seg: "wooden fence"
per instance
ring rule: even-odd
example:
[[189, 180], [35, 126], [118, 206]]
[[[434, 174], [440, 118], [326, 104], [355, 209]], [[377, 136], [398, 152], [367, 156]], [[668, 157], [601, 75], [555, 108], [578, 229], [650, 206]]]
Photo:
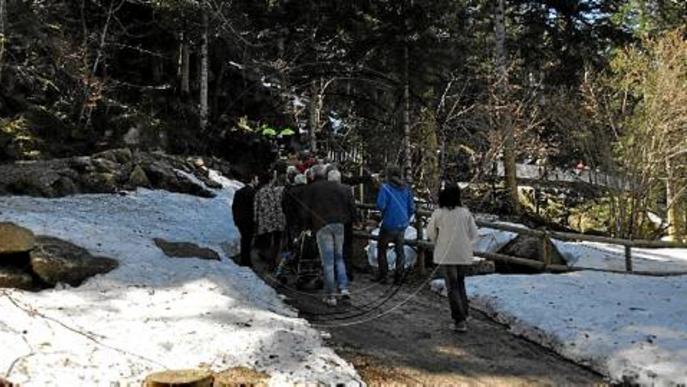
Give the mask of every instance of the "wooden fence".
[[[540, 242], [540, 254], [544, 261], [511, 256], [502, 254], [476, 251], [473, 255], [492, 261], [517, 264], [543, 271], [554, 272], [565, 272], [587, 270], [645, 275], [664, 276], [683, 275], [687, 272], [658, 272], [633, 270], [632, 253], [632, 248], [687, 248], [687, 244], [676, 242], [645, 240], [632, 240], [564, 232], [559, 232], [542, 229], [531, 229], [500, 223], [476, 220], [478, 226], [516, 233], [520, 235], [526, 235], [538, 238]], [[556, 239], [564, 241], [584, 241], [605, 243], [624, 246], [625, 256], [625, 271], [605, 269], [578, 268], [551, 263], [550, 239]], [[405, 244], [418, 247], [418, 266], [420, 273], [424, 275], [426, 252], [433, 250], [433, 244], [423, 238], [424, 220], [431, 216], [431, 211], [419, 209], [416, 214], [414, 227], [417, 231], [417, 240], [406, 240]], [[377, 240], [379, 238], [367, 232], [357, 231], [353, 235], [358, 238]], [[377, 210], [375, 205], [359, 203], [358, 208], [365, 211]]]

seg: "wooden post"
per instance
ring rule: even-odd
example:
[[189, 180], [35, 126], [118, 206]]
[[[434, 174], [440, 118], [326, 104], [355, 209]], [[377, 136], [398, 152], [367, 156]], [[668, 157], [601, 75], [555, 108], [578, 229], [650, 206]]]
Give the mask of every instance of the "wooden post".
[[540, 240], [540, 255], [545, 266], [548, 267], [551, 263], [551, 258], [549, 242], [550, 238], [548, 232], [544, 231], [541, 235]]
[[631, 245], [627, 244], [625, 246], [625, 261], [626, 271], [628, 272], [632, 272], [633, 270], [632, 262], [631, 249]]

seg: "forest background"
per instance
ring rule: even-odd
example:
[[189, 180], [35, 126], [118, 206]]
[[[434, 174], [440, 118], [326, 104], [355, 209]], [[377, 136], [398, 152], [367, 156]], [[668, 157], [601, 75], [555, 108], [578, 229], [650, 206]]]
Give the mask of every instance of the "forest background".
[[[668, 237], [681, 240], [687, 232], [687, 44], [686, 40], [687, 2], [675, 0], [454, 0], [349, 1], [301, 0], [225, 1], [215, 0], [0, 0], [0, 161], [10, 162], [80, 155], [117, 147], [221, 157], [235, 164], [239, 173], [265, 168], [276, 156], [274, 145], [279, 141], [318, 151], [359, 152], [369, 170], [379, 170], [388, 163], [404, 165], [421, 196], [430, 199], [441, 179], [471, 181], [476, 205], [498, 212], [534, 216], [569, 228], [624, 237]], [[532, 196], [518, 182], [516, 164], [534, 164], [545, 170], [581, 168], [611, 176], [613, 183], [535, 189]], [[493, 171], [500, 160], [504, 172], [496, 180]]]

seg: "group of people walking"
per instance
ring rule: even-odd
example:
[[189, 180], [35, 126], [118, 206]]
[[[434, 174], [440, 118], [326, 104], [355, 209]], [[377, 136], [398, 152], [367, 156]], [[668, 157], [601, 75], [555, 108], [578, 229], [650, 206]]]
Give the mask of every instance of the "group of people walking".
[[346, 264], [350, 257], [352, 226], [356, 219], [356, 209], [352, 188], [341, 183], [341, 173], [335, 165], [316, 160], [306, 155], [296, 164], [279, 163], [268, 172], [258, 177], [236, 192], [232, 206], [235, 223], [241, 235], [240, 265], [252, 266], [251, 251], [254, 245], [260, 254], [274, 269], [280, 260], [293, 253], [293, 241], [304, 231], [308, 231], [315, 237], [322, 266], [322, 276], [325, 292], [324, 302], [329, 305], [336, 305], [339, 299], [350, 299], [349, 284], [350, 273]]
[[[349, 284], [353, 273], [350, 269], [353, 224], [357, 221], [357, 211], [352, 188], [342, 183], [342, 175], [336, 166], [304, 155], [295, 164], [279, 163], [268, 172], [256, 177], [235, 193], [232, 208], [235, 223], [241, 235], [241, 247], [239, 264], [252, 267], [251, 252], [254, 246], [260, 255], [275, 269], [280, 259], [287, 257], [294, 248], [293, 242], [302, 232], [310, 232], [316, 242], [319, 254], [324, 291], [323, 302], [331, 307], [350, 300]], [[438, 194], [438, 207], [432, 214], [427, 225], [427, 235], [434, 244], [433, 260], [443, 271], [446, 282], [454, 329], [461, 332], [465, 331], [469, 308], [464, 279], [473, 259], [472, 242], [478, 235], [474, 219], [471, 214], [461, 203], [461, 193], [458, 185], [447, 185]], [[393, 278], [394, 284], [402, 284], [406, 274], [404, 243], [405, 233], [415, 213], [414, 193], [398, 167], [389, 167], [386, 171], [385, 181], [379, 185], [376, 205], [381, 214], [377, 253], [378, 269], [373, 280], [383, 284], [387, 283], [388, 272], [387, 251], [389, 243], [393, 243], [396, 256], [396, 263]]]

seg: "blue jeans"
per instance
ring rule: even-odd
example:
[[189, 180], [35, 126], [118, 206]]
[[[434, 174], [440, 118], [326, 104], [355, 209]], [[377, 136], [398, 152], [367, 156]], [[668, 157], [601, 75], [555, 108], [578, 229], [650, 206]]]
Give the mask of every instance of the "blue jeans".
[[316, 237], [323, 268], [324, 289], [326, 294], [331, 295], [336, 294], [337, 288], [337, 283], [340, 290], [348, 289], [348, 280], [345, 263], [343, 256], [344, 230], [344, 225], [340, 223], [332, 223], [324, 226], [317, 232]]

